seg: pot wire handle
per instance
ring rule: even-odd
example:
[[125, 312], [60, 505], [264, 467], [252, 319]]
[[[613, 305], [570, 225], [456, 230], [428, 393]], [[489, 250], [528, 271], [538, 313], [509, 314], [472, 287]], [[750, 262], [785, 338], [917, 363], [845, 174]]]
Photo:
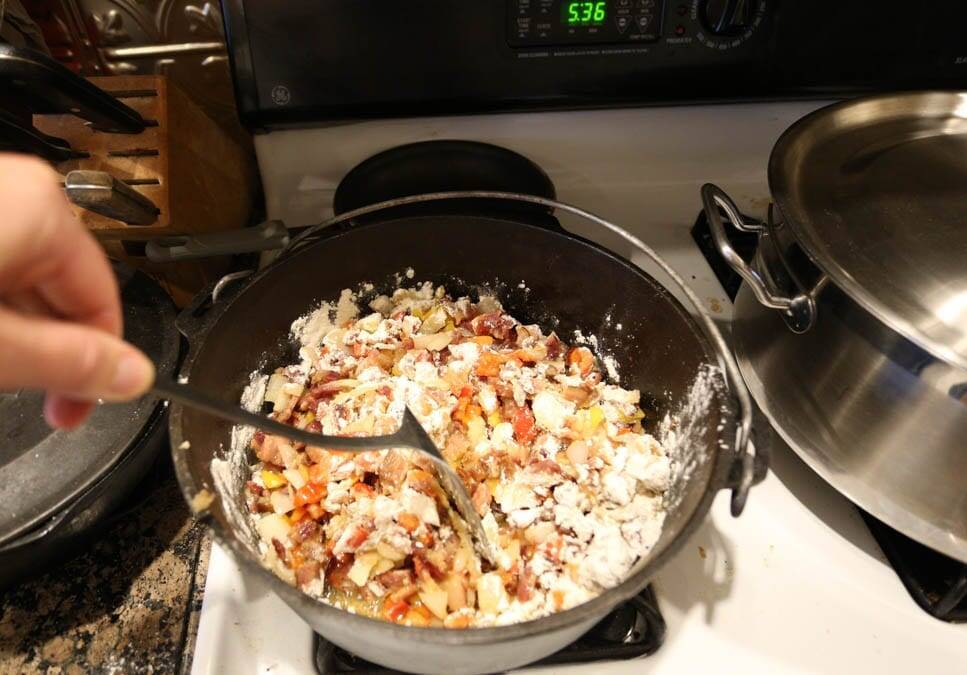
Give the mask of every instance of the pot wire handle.
[[527, 202], [566, 212], [611, 231], [654, 262], [683, 294], [696, 311], [705, 330], [716, 350], [729, 387], [739, 405], [739, 419], [735, 434], [734, 449], [739, 458], [736, 474], [732, 478], [731, 512], [734, 517], [740, 515], [745, 505], [751, 485], [764, 475], [767, 454], [757, 452], [752, 436], [752, 403], [732, 353], [712, 318], [695, 293], [675, 270], [650, 247], [618, 225], [573, 205], [538, 196], [498, 191], [451, 191], [401, 197], [369, 205], [345, 212], [321, 223], [309, 227], [291, 240], [289, 246], [279, 258], [321, 235], [324, 228], [347, 222], [362, 216], [405, 205], [452, 199], [483, 199]]
[[765, 281], [759, 271], [745, 261], [733, 248], [725, 230], [720, 210], [724, 211], [732, 225], [740, 231], [759, 234], [761, 243], [762, 235], [768, 234], [767, 226], [745, 221], [731, 198], [718, 186], [709, 183], [702, 185], [701, 192], [704, 209], [711, 233], [720, 254], [727, 264], [745, 281], [759, 303], [766, 307], [782, 311], [788, 319], [787, 323], [796, 332], [804, 332], [810, 328], [815, 321], [816, 311], [813, 294], [802, 293], [792, 296], [782, 295], [774, 291]]

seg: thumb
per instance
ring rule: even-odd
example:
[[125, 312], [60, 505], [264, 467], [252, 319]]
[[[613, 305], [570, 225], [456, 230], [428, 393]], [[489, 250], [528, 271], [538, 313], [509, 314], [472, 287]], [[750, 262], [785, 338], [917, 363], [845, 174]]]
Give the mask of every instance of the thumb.
[[154, 380], [154, 367], [148, 358], [136, 348], [106, 332], [82, 325], [46, 318], [28, 317], [0, 307], [0, 389], [18, 388], [41, 389], [68, 396], [74, 399], [120, 401], [132, 399], [146, 392]]

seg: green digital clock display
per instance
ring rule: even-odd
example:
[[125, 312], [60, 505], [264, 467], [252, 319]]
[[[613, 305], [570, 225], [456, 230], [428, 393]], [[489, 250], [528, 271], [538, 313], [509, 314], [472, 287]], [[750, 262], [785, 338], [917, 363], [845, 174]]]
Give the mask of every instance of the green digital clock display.
[[594, 26], [601, 25], [605, 20], [607, 13], [607, 0], [565, 0], [562, 4], [562, 21], [569, 26]]

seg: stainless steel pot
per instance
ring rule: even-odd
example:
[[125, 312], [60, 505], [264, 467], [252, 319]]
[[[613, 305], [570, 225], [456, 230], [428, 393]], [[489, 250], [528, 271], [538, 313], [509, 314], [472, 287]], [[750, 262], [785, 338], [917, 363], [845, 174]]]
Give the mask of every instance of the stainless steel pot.
[[[459, 631], [401, 626], [344, 612], [301, 593], [261, 566], [245, 513], [243, 490], [247, 457], [235, 455], [235, 471], [213, 474], [212, 461], [231, 445], [232, 425], [175, 404], [171, 409], [171, 441], [176, 473], [187, 500], [212, 527], [217, 540], [243, 565], [258, 575], [322, 636], [370, 661], [405, 671], [432, 673], [480, 673], [501, 671], [539, 659], [576, 640], [619, 603], [637, 594], [700, 524], [719, 489], [732, 489], [732, 513], [742, 511], [750, 485], [765, 474], [765, 457], [750, 444], [751, 404], [731, 355], [712, 320], [679, 276], [648, 248], [616, 226], [579, 209], [543, 198], [503, 193], [457, 192], [404, 198], [348, 212], [297, 239], [279, 259], [240, 286], [227, 288], [213, 305], [202, 295], [181, 316], [180, 327], [189, 339], [190, 351], [181, 372], [193, 385], [236, 403], [253, 369], [291, 359], [287, 337], [289, 323], [319, 301], [366, 280], [380, 282], [411, 266], [420, 277], [463, 291], [495, 285], [508, 311], [526, 320], [551, 320], [563, 336], [576, 328], [596, 334], [621, 365], [623, 385], [641, 388], [644, 397], [653, 401], [653, 421], [668, 413], [678, 416], [675, 466], [663, 533], [651, 552], [636, 564], [625, 581], [583, 605], [544, 618], [515, 625]], [[695, 307], [698, 322], [665, 290], [639, 269], [590, 242], [567, 233], [549, 218], [552, 209], [570, 212], [612, 230], [655, 260]], [[517, 214], [485, 208], [496, 200], [527, 203], [530, 208]], [[428, 202], [434, 207], [422, 213], [386, 209]], [[455, 213], [441, 213], [440, 205], [453, 199]], [[482, 206], [467, 213], [468, 201]], [[614, 323], [602, 319], [610, 310]]]
[[[749, 390], [779, 433], [815, 471], [857, 504], [907, 536], [967, 563], [967, 180], [967, 94], [925, 93], [885, 96], [837, 104], [802, 118], [779, 139], [769, 160], [769, 184], [776, 206], [765, 225], [744, 222], [736, 206], [721, 189], [708, 184], [701, 190], [705, 209], [719, 252], [744, 281], [735, 303], [733, 333], [736, 357]], [[760, 246], [749, 265], [731, 248], [719, 210], [740, 230], [758, 232]]]

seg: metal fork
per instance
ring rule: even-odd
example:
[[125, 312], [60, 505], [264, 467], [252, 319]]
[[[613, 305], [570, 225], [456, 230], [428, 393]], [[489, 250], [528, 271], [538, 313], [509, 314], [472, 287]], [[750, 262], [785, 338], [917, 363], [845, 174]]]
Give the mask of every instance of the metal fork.
[[488, 540], [480, 518], [463, 483], [409, 409], [405, 408], [400, 428], [393, 434], [365, 437], [345, 437], [320, 434], [295, 428], [219, 400], [186, 384], [167, 381], [156, 380], [151, 391], [158, 396], [239, 424], [255, 427], [263, 431], [295, 441], [322, 448], [358, 452], [398, 448], [409, 448], [423, 453], [434, 461], [441, 486], [468, 526], [478, 553], [492, 564], [497, 564], [492, 542]]

